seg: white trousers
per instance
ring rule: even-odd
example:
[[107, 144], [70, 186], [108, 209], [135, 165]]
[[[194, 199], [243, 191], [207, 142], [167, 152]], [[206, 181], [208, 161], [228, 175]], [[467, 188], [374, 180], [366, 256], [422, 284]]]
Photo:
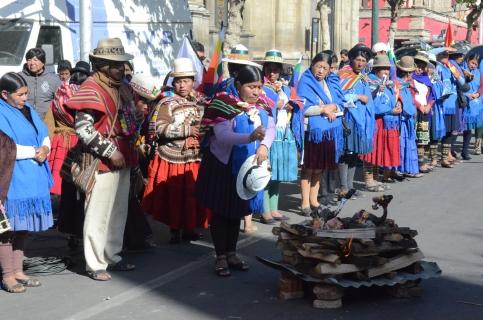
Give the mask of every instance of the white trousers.
[[83, 234], [84, 252], [87, 271], [106, 270], [108, 264], [114, 264], [119, 262], [123, 259], [119, 255], [122, 249], [124, 232], [128, 209], [128, 203], [130, 183], [130, 168], [118, 171], [96, 174], [96, 182], [92, 192], [90, 200], [85, 209], [85, 217]]

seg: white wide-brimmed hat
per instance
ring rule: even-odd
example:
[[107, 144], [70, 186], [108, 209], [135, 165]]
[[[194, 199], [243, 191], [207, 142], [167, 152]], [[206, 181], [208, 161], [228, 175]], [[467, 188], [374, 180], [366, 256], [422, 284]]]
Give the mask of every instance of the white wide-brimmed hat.
[[146, 75], [140, 74], [135, 74], [132, 79], [130, 83], [131, 86], [134, 91], [141, 96], [149, 100], [153, 100], [157, 98], [161, 90], [160, 86], [157, 85], [156, 80], [152, 77]]
[[104, 38], [99, 40], [96, 48], [89, 54], [90, 58], [104, 59], [105, 60], [112, 61], [125, 62], [133, 59], [134, 56], [125, 52], [121, 39], [117, 38]]
[[174, 69], [170, 76], [174, 78], [179, 77], [186, 77], [195, 76], [197, 73], [195, 69], [194, 68], [192, 60], [188, 58], [178, 58], [174, 60]]
[[237, 192], [240, 198], [244, 200], [248, 200], [256, 196], [257, 193], [262, 190], [267, 186], [271, 179], [271, 173], [269, 170], [269, 164], [268, 160], [263, 161], [261, 165], [257, 165], [255, 161], [255, 154], [247, 158], [241, 167], [237, 177], [236, 186]]
[[374, 53], [381, 52], [381, 51], [388, 52], [388, 48], [387, 44], [386, 44], [382, 42], [377, 42], [379, 43], [374, 44], [372, 48], [372, 50]]
[[250, 60], [248, 48], [241, 44], [238, 44], [234, 47], [233, 47], [227, 57], [222, 59], [222, 62], [244, 65], [249, 65], [257, 67], [261, 69], [262, 67], [261, 65], [254, 62]]

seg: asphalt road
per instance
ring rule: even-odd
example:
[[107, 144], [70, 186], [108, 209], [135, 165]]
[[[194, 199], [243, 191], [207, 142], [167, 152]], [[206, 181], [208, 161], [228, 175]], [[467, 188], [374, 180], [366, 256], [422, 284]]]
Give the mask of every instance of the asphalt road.
[[[389, 208], [389, 215], [401, 226], [407, 226], [418, 230], [417, 240], [428, 261], [435, 261], [443, 271], [442, 277], [423, 281], [423, 297], [410, 299], [396, 299], [387, 297], [381, 289], [350, 289], [341, 309], [333, 310], [314, 309], [309, 298], [287, 301], [277, 300], [278, 272], [257, 262], [255, 256], [278, 259], [280, 255], [270, 226], [258, 224], [259, 231], [251, 237], [241, 236], [238, 251], [252, 264], [249, 272], [234, 272], [230, 278], [218, 278], [213, 271], [213, 252], [210, 241], [179, 245], [168, 245], [166, 229], [154, 224], [159, 248], [143, 252], [128, 252], [124, 255], [128, 261], [137, 264], [137, 269], [132, 272], [115, 272], [110, 282], [96, 282], [82, 274], [81, 252], [71, 252], [66, 247], [65, 236], [52, 232], [32, 237], [29, 241], [28, 256], [52, 256], [71, 255], [79, 264], [57, 275], [41, 277], [43, 285], [39, 288], [29, 288], [27, 293], [17, 295], [0, 292], [0, 314], [3, 319], [94, 319], [98, 320], [119, 319], [322, 319], [455, 319], [462, 320], [483, 319], [483, 155], [452, 169], [437, 168], [435, 172], [419, 179], [393, 184], [390, 193], [396, 196]], [[280, 208], [295, 221], [303, 219], [293, 213], [299, 204], [298, 187], [292, 184], [283, 185]], [[348, 201], [341, 215], [348, 216], [363, 208], [370, 208], [370, 199], [374, 194], [365, 194], [364, 198]]]

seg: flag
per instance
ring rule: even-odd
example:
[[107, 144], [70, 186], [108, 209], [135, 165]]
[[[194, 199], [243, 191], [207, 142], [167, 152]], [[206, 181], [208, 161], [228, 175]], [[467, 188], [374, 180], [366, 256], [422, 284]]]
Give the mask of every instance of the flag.
[[213, 97], [216, 91], [218, 85], [223, 79], [222, 56], [223, 58], [223, 46], [225, 34], [225, 28], [222, 23], [218, 39], [213, 51], [208, 69], [204, 77], [203, 82], [203, 91], [205, 95], [209, 97]]
[[447, 28], [445, 38], [445, 47], [450, 47], [454, 44], [453, 33], [451, 22], [451, 20], [449, 19]]
[[298, 63], [294, 66], [293, 71], [291, 78], [289, 82], [289, 86], [292, 87], [297, 88], [298, 82], [300, 78], [301, 74], [302, 66], [302, 56], [301, 56], [298, 61]]
[[197, 73], [195, 76], [195, 85], [194, 87], [196, 88], [202, 83], [204, 71], [204, 67], [201, 61], [198, 56], [194, 50], [188, 37], [184, 37], [182, 44], [178, 52], [177, 57], [178, 58], [187, 58], [191, 60], [192, 60], [194, 68]]
[[393, 48], [390, 47], [389, 43], [389, 41], [387, 45], [388, 49], [387, 55], [390, 61], [390, 66], [391, 64], [390, 71], [390, 79], [393, 81], [397, 79], [396, 64], [396, 56], [395, 56]]

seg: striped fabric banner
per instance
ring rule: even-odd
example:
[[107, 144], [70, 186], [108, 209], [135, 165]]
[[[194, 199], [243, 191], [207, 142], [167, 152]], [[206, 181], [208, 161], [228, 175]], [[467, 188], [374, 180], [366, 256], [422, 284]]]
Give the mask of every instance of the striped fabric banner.
[[223, 55], [223, 46], [225, 34], [225, 28], [222, 24], [219, 37], [213, 51], [208, 69], [204, 77], [203, 82], [203, 91], [205, 95], [209, 97], [213, 97], [216, 91], [217, 86], [223, 79], [222, 59]]

